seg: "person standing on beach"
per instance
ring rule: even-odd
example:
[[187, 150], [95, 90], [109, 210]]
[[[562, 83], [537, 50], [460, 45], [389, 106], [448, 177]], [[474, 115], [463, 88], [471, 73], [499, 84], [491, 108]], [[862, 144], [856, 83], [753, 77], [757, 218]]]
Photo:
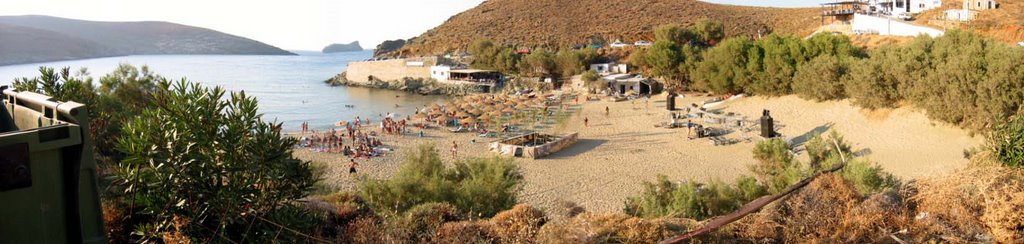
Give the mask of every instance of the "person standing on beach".
[[610, 107], [606, 106], [605, 111], [605, 115], [608, 116], [610, 112], [609, 113], [609, 108]]
[[585, 127], [589, 127], [589, 118], [585, 117], [584, 119], [584, 123]]
[[452, 153], [452, 157], [454, 160], [457, 156], [458, 148], [458, 146], [455, 140], [454, 142], [453, 140], [452, 145], [451, 151]]
[[351, 158], [350, 160], [349, 169], [350, 167], [349, 173], [350, 175], [353, 174], [357, 173], [356, 167], [358, 166], [358, 162], [357, 164], [354, 158]]

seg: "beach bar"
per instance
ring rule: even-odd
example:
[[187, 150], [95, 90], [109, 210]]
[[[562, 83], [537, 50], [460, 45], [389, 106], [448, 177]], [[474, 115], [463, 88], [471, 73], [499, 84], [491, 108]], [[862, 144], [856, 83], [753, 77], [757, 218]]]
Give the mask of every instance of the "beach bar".
[[561, 136], [536, 133], [530, 133], [497, 141], [492, 144], [491, 150], [497, 152], [502, 155], [535, 159], [552, 154], [568, 147], [576, 143], [578, 138], [578, 133], [573, 133]]

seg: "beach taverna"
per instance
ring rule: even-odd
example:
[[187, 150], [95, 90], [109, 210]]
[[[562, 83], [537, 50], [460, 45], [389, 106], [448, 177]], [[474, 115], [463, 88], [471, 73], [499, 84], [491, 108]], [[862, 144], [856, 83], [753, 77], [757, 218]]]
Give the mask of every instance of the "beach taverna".
[[653, 80], [646, 78], [641, 75], [625, 74], [616, 74], [602, 77], [602, 81], [607, 82], [609, 87], [614, 93], [623, 94], [629, 93], [631, 91], [638, 95], [647, 95], [652, 93], [652, 86], [655, 82]]
[[491, 146], [491, 150], [497, 152], [502, 155], [535, 159], [552, 154], [568, 147], [576, 143], [578, 139], [578, 133], [573, 133], [561, 136], [557, 136], [553, 135], [536, 133], [532, 133], [509, 138], [494, 142]]

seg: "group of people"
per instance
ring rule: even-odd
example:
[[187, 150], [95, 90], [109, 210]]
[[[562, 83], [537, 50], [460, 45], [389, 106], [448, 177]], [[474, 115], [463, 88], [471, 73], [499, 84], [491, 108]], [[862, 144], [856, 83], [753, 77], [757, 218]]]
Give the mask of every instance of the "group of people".
[[385, 134], [396, 135], [400, 135], [407, 132], [407, 119], [397, 120], [397, 121], [389, 117], [382, 120], [380, 124], [381, 133]]
[[303, 135], [299, 140], [298, 146], [304, 148], [308, 148], [316, 152], [337, 153], [356, 158], [368, 158], [381, 155], [378, 149], [383, 145], [382, 141], [378, 138], [376, 132], [363, 132], [360, 128], [361, 122], [347, 123], [343, 131], [332, 129], [318, 133], [317, 131], [308, 129], [308, 123], [304, 122], [302, 125]]

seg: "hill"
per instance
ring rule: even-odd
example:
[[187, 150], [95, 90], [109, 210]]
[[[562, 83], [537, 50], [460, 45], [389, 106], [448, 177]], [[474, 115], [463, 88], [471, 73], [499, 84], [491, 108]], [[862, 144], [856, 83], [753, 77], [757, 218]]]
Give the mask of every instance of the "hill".
[[329, 45], [322, 50], [323, 53], [330, 53], [345, 52], [362, 51], [363, 49], [357, 40], [356, 41], [348, 44], [340, 44], [336, 43]]
[[0, 24], [0, 65], [23, 63], [44, 62], [48, 61], [78, 59], [109, 56], [110, 50], [104, 46], [94, 42], [54, 32], [32, 28]]
[[[995, 9], [980, 11], [977, 19], [973, 21], [959, 24], [953, 24], [957, 27], [978, 32], [988, 37], [996, 39], [1003, 42], [1015, 44], [1024, 40], [1024, 7], [1024, 0], [998, 0], [999, 8]], [[916, 22], [920, 24], [926, 24], [941, 28], [942, 26], [934, 25], [937, 23], [930, 21], [942, 17], [945, 10], [952, 9], [962, 9], [963, 1], [944, 1], [941, 8], [931, 10], [923, 13], [918, 16]]]
[[725, 23], [727, 36], [755, 36], [759, 33], [777, 32], [801, 35], [807, 35], [820, 25], [819, 8], [775, 8], [751, 7], [715, 4], [691, 0], [594, 0], [586, 1], [564, 0], [537, 1], [529, 0], [490, 0], [452, 17], [444, 23], [411, 40], [408, 45], [396, 52], [402, 55], [436, 54], [464, 50], [475, 40], [486, 39], [510, 45], [528, 47], [570, 47], [583, 43], [590, 37], [599, 36], [609, 43], [617, 39], [627, 42], [653, 39], [653, 30], [658, 26], [670, 23], [689, 25], [704, 17]]
[[293, 53], [253, 40], [208, 29], [165, 22], [106, 22], [69, 19], [45, 16], [0, 16], [0, 47], [0, 65], [126, 55], [193, 54], [283, 55], [294, 55]]

